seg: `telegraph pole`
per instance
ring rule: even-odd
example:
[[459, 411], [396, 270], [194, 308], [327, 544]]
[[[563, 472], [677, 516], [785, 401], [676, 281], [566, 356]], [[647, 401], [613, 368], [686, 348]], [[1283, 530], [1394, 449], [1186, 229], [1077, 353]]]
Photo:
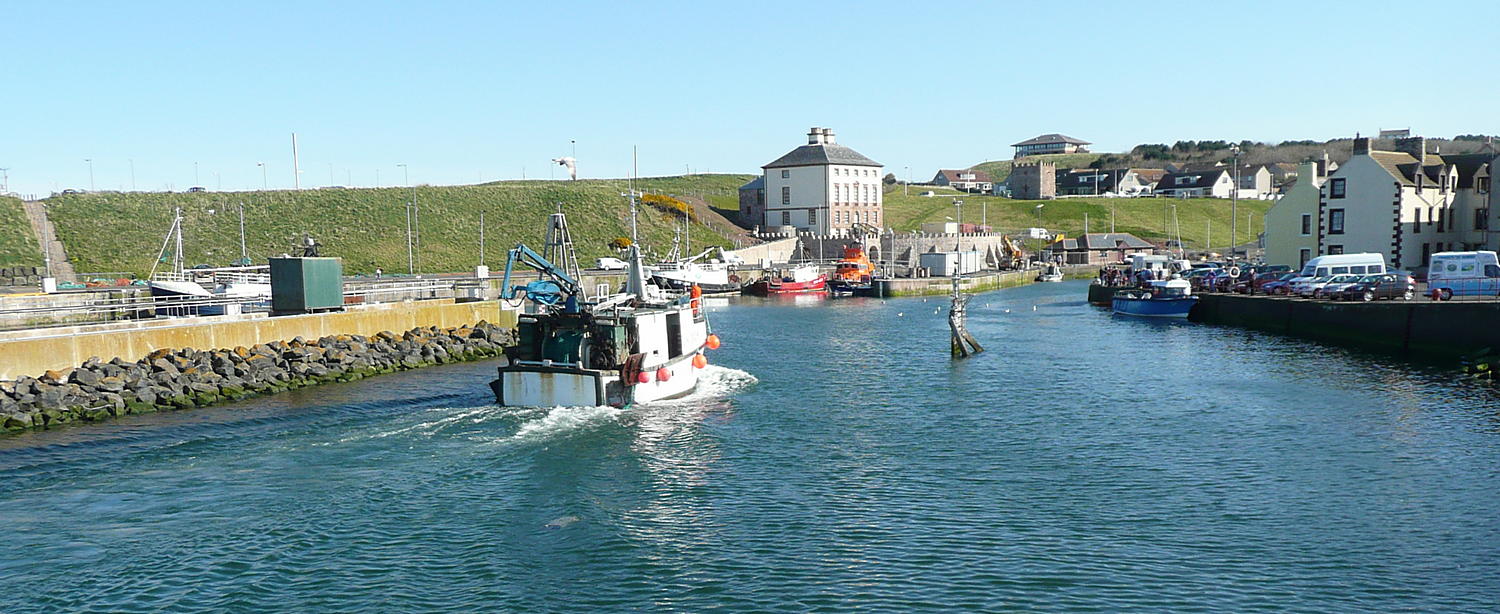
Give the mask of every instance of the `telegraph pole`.
[[1237, 247], [1237, 205], [1240, 180], [1240, 165], [1239, 161], [1241, 152], [1240, 148], [1236, 143], [1231, 146], [1231, 151], [1233, 155], [1234, 171], [1234, 184], [1232, 192], [1231, 207], [1231, 231], [1230, 236], [1231, 240], [1230, 249], [1230, 255], [1232, 260], [1235, 256]]

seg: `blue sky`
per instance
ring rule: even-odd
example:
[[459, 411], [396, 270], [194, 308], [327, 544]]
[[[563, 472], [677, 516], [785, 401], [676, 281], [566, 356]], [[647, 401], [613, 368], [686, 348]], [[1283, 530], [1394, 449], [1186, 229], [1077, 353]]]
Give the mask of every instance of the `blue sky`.
[[3, 9], [0, 167], [8, 167], [13, 192], [42, 194], [66, 187], [88, 188], [90, 158], [98, 189], [130, 188], [130, 160], [138, 189], [183, 189], [196, 183], [226, 189], [260, 188], [262, 160], [272, 188], [292, 185], [290, 133], [298, 132], [303, 186], [343, 184], [401, 183], [399, 163], [408, 163], [412, 182], [445, 184], [555, 175], [547, 160], [569, 153], [572, 139], [585, 177], [620, 177], [629, 173], [631, 146], [638, 146], [643, 176], [694, 171], [751, 172], [798, 144], [809, 126], [833, 126], [841, 140], [897, 172], [930, 176], [935, 169], [1010, 157], [1009, 143], [1055, 131], [1092, 141], [1100, 152], [1181, 139], [1324, 139], [1408, 125], [1421, 134], [1500, 133], [1500, 61], [1494, 38], [1500, 2], [1304, 2], [1208, 3], [1035, 2], [956, 4], [770, 2], [328, 3], [8, 2]]

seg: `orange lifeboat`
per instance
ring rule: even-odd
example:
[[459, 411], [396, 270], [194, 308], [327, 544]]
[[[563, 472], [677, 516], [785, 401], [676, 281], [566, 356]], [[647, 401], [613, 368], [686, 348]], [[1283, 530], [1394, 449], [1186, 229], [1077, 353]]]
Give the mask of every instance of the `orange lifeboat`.
[[846, 294], [853, 293], [857, 287], [868, 286], [875, 275], [876, 269], [867, 256], [862, 246], [858, 245], [849, 245], [844, 248], [843, 258], [837, 263], [829, 284], [830, 290], [837, 294]]

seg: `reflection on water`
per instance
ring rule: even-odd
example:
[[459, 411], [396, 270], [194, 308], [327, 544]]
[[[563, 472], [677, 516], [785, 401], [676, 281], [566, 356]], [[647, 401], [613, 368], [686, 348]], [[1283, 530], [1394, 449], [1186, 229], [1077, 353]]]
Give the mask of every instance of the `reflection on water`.
[[947, 357], [946, 299], [736, 298], [706, 303], [726, 347], [711, 354], [703, 389], [688, 399], [629, 408], [497, 408], [487, 390], [495, 364], [452, 365], [199, 410], [0, 438], [0, 469], [4, 474], [0, 612], [273, 611], [949, 610], [1484, 611], [1497, 600], [1500, 405], [1492, 388], [1466, 386], [1442, 370], [1251, 331], [1116, 317], [1083, 303], [1084, 285], [1065, 282], [982, 294], [970, 303], [970, 329], [990, 351], [957, 363]]

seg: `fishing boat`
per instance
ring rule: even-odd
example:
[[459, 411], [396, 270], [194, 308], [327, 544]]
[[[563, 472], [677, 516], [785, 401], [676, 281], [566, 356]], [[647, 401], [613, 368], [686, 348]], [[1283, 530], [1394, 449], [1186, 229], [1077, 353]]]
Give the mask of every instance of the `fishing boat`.
[[837, 263], [833, 275], [827, 282], [829, 293], [835, 296], [856, 295], [860, 289], [868, 289], [876, 273], [876, 269], [866, 255], [863, 246], [857, 245], [849, 245], [844, 248], [843, 258]]
[[1041, 282], [1062, 282], [1064, 277], [1061, 267], [1055, 263], [1049, 263], [1045, 265], [1042, 273], [1038, 276], [1037, 280]]
[[1112, 298], [1112, 309], [1115, 314], [1148, 317], [1177, 318], [1187, 318], [1192, 308], [1198, 301], [1198, 297], [1192, 294], [1191, 284], [1187, 280], [1177, 279], [1152, 281], [1147, 287], [1116, 291]]
[[170, 271], [152, 271], [148, 285], [151, 296], [157, 300], [157, 316], [223, 315], [229, 312], [231, 305], [268, 308], [271, 292], [269, 269], [268, 265], [213, 268], [185, 268], [183, 253], [183, 215], [179, 207], [157, 258], [159, 264], [167, 261], [168, 249], [171, 254]]
[[705, 294], [739, 293], [741, 288], [740, 278], [731, 272], [727, 263], [719, 259], [704, 260], [712, 251], [720, 248], [715, 247], [706, 250], [690, 258], [678, 260], [670, 259], [650, 266], [650, 278], [657, 286], [678, 291], [686, 291], [695, 285]]
[[749, 294], [763, 296], [778, 294], [787, 294], [825, 292], [827, 279], [825, 275], [821, 273], [815, 265], [802, 265], [787, 270], [778, 275], [765, 277], [747, 286], [744, 291]]
[[[636, 245], [629, 246], [624, 291], [608, 296], [587, 297], [575, 267], [553, 263], [577, 261], [551, 248], [549, 257], [520, 244], [509, 252], [501, 295], [507, 300], [521, 300], [526, 311], [519, 315], [517, 345], [506, 349], [508, 364], [498, 368], [498, 377], [490, 385], [502, 406], [550, 407], [557, 406], [602, 406], [625, 407], [633, 404], [682, 397], [694, 392], [707, 361], [705, 351], [719, 347], [719, 338], [711, 333], [698, 290], [678, 294], [650, 285]], [[538, 279], [518, 286], [517, 264], [536, 270]], [[567, 234], [563, 214], [553, 214], [552, 228]], [[570, 250], [570, 239], [557, 243]]]

